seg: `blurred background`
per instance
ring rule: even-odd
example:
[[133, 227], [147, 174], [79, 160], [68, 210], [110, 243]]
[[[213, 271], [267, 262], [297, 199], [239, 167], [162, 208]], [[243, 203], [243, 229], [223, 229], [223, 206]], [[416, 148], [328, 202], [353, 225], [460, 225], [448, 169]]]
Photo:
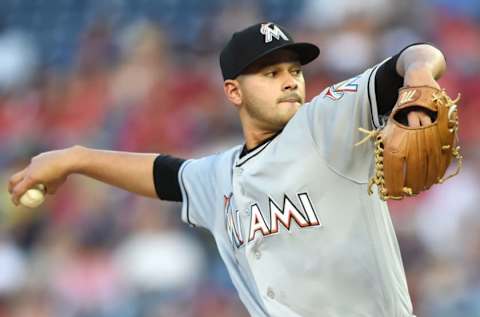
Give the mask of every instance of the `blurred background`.
[[172, 154], [183, 157], [193, 157], [220, 150], [241, 142], [241, 129], [234, 110], [224, 99], [218, 59], [219, 51], [232, 32], [259, 21], [273, 21], [287, 27], [297, 40], [317, 42], [322, 51], [320, 58], [305, 69], [309, 99], [331, 84], [346, 79], [396, 53], [407, 44], [417, 41], [430, 41], [445, 52], [449, 68], [440, 82], [453, 97], [460, 91], [461, 144], [465, 158], [463, 171], [458, 177], [415, 198], [391, 204], [392, 216], [396, 227], [416, 314], [420, 317], [480, 316], [480, 155], [478, 113], [480, 109], [480, 3], [475, 0], [336, 0], [263, 0], [233, 1], [211, 0], [1, 0], [0, 5], [0, 233], [0, 317], [157, 317], [248, 316], [238, 299], [210, 236], [203, 231], [191, 229], [179, 221], [179, 205], [135, 196], [79, 176], [71, 177], [64, 186], [39, 209], [15, 208], [10, 202], [6, 186], [9, 177], [28, 163], [31, 157], [45, 151], [79, 144], [95, 148]]

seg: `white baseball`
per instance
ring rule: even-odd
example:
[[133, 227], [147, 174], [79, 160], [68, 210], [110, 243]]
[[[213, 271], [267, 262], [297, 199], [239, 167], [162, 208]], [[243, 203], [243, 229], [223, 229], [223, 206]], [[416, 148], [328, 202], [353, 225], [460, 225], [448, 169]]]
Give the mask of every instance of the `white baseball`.
[[35, 186], [35, 187], [28, 190], [21, 196], [20, 201], [20, 202], [23, 206], [31, 208], [35, 208], [42, 204], [44, 202], [45, 198], [45, 186], [42, 184], [40, 184]]

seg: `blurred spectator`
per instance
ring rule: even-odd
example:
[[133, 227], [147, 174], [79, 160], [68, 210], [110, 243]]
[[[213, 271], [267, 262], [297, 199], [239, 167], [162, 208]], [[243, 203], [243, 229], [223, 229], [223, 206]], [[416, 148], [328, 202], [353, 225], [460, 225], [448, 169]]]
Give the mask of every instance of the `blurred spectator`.
[[0, 297], [7, 297], [18, 292], [25, 281], [26, 275], [26, 269], [25, 256], [17, 246], [11, 241], [2, 236], [0, 243]]
[[[165, 207], [158, 210], [159, 204], [147, 199], [138, 199], [134, 208], [135, 212], [132, 234], [120, 244], [115, 252], [118, 266], [129, 285], [141, 291], [149, 292], [175, 292], [188, 288], [194, 288], [205, 268], [205, 261], [202, 248], [197, 242], [179, 230], [178, 221], [172, 221], [172, 217], [177, 215], [177, 210], [169, 210]], [[163, 203], [163, 207], [169, 204]]]
[[34, 75], [37, 64], [37, 54], [35, 46], [31, 37], [26, 33], [18, 29], [14, 29], [6, 28], [2, 21], [0, 19], [0, 94], [11, 93], [15, 92], [20, 89], [25, 87], [30, 81]]
[[[477, 121], [480, 104], [477, 93], [480, 82], [480, 4], [469, 0], [412, 0], [397, 2], [391, 0], [345, 1], [226, 1], [212, 0], [150, 1], [146, 0], [98, 1], [51, 0], [33, 1], [4, 0], [0, 4], [3, 20], [0, 32], [0, 180], [5, 185], [6, 178], [25, 164], [25, 160], [45, 150], [77, 144], [132, 151], [172, 153], [187, 157], [210, 153], [242, 139], [235, 112], [223, 95], [217, 52], [233, 31], [257, 22], [269, 20], [288, 25], [296, 39], [319, 43], [322, 52], [319, 61], [306, 68], [308, 100], [328, 86], [351, 76], [397, 52], [406, 45], [418, 41], [430, 41], [445, 52], [449, 69], [440, 82], [450, 94], [463, 93], [459, 107], [461, 143], [465, 158], [464, 167], [459, 176], [414, 198], [389, 204], [397, 231], [416, 314], [423, 317], [480, 316], [480, 278], [480, 222], [477, 215], [480, 187], [480, 126]], [[143, 199], [78, 177], [69, 181], [37, 211], [13, 208], [5, 190], [0, 193], [0, 316], [29, 317], [156, 317], [247, 316], [216, 253], [215, 241], [203, 234], [193, 235], [187, 227], [179, 224], [179, 212], [174, 205]]]
[[216, 111], [216, 95], [210, 86], [209, 78], [202, 74], [174, 67], [170, 61], [170, 53], [163, 34], [155, 25], [148, 23], [133, 24], [126, 32], [122, 42], [121, 62], [114, 75], [111, 91], [112, 113], [111, 118], [116, 120], [105, 123], [111, 128], [112, 136], [116, 139], [109, 141], [116, 144], [119, 149], [151, 151], [158, 150], [167, 152], [191, 150], [204, 136], [202, 116], [208, 115], [209, 111]]
[[336, 1], [336, 2], [321, 0], [311, 0], [306, 2], [304, 14], [307, 24], [316, 29], [327, 28], [334, 28], [349, 22], [352, 17], [359, 17], [372, 23], [377, 25], [385, 20], [393, 13], [394, 3], [390, 0], [370, 0], [361, 2], [350, 0]]
[[375, 42], [375, 29], [373, 24], [368, 20], [363, 17], [352, 18], [347, 21], [334, 33], [325, 40], [329, 45], [325, 45], [322, 53], [324, 62], [328, 71], [339, 74], [339, 78], [345, 79], [349, 77], [353, 74], [359, 73], [366, 65], [370, 65], [376, 62], [374, 58]]
[[101, 227], [102, 232], [85, 226], [85, 232], [81, 233], [70, 247], [65, 249], [66, 253], [63, 258], [59, 258], [53, 263], [49, 263], [52, 267], [49, 285], [52, 289], [54, 297], [59, 299], [58, 313], [62, 316], [83, 317], [104, 317], [123, 316], [120, 314], [122, 307], [123, 295], [118, 273], [115, 268], [110, 253], [106, 248], [105, 241], [109, 236], [106, 227]]
[[419, 235], [432, 253], [441, 257], [458, 258], [465, 251], [458, 247], [464, 244], [463, 238], [464, 234], [463, 229], [465, 219], [476, 213], [478, 209], [478, 190], [480, 187], [480, 155], [477, 150], [464, 152], [466, 158], [463, 165], [463, 169], [458, 176], [447, 181], [441, 186], [434, 186], [429, 192], [425, 199], [417, 205], [417, 222], [416, 224]]

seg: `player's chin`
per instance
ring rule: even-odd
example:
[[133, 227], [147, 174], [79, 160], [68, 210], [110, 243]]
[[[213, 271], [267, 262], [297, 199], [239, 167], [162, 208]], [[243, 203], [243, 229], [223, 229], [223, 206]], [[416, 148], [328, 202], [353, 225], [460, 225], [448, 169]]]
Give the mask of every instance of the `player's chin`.
[[288, 101], [290, 102], [282, 102], [278, 103], [278, 109], [280, 113], [284, 113], [284, 114], [293, 116], [302, 105], [300, 102], [292, 102]]
[[282, 102], [278, 104], [279, 108], [279, 112], [284, 116], [293, 116], [298, 110], [301, 106], [302, 104], [299, 102]]
[[298, 109], [292, 108], [290, 109], [287, 110], [289, 111], [280, 111], [278, 114], [276, 122], [278, 123], [278, 125], [282, 126], [282, 127], [286, 125], [290, 119], [294, 116]]

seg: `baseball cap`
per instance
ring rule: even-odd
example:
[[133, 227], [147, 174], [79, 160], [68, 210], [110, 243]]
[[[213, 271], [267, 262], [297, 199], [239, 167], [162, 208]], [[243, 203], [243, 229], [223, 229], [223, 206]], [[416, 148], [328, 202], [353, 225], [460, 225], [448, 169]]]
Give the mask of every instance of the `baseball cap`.
[[258, 23], [238, 32], [235, 32], [220, 54], [220, 65], [224, 80], [236, 78], [239, 75], [249, 66], [262, 57], [279, 49], [285, 48], [293, 50], [298, 54], [299, 60], [302, 65], [306, 64], [314, 60], [320, 54], [320, 50], [316, 45], [309, 43], [296, 43], [288, 32], [282, 27], [271, 22], [265, 23]]

